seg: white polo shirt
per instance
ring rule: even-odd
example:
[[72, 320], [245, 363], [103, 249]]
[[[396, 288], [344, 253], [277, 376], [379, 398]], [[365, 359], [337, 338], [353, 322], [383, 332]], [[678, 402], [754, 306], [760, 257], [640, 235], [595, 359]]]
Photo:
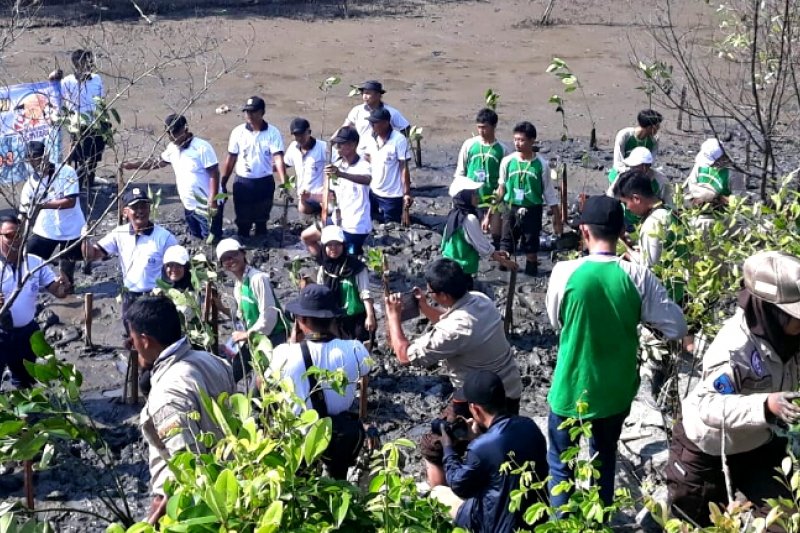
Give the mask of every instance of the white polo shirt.
[[160, 225], [153, 225], [152, 230], [136, 235], [128, 223], [117, 227], [104, 237], [97, 244], [109, 255], [118, 255], [125, 288], [134, 292], [148, 292], [154, 289], [156, 285], [156, 280], [160, 277], [164, 252], [171, 246], [178, 244], [174, 235]]
[[238, 157], [235, 166], [236, 175], [243, 178], [261, 178], [273, 175], [273, 154], [284, 152], [284, 143], [281, 135], [277, 128], [268, 123], [266, 130], [253, 131], [247, 124], [242, 124], [233, 129], [230, 136], [228, 148], [229, 153]]
[[[174, 143], [170, 143], [161, 155], [162, 160], [171, 164], [175, 174], [177, 190], [182, 203], [186, 210], [193, 211], [198, 207], [197, 195], [208, 199], [209, 194], [210, 176], [208, 169], [218, 164], [217, 158], [213, 148], [209, 142], [194, 136], [187, 147], [182, 149]], [[220, 191], [214, 191], [214, 196]]]
[[[331, 187], [334, 192], [341, 215], [341, 220], [336, 222], [346, 232], [356, 234], [369, 234], [372, 229], [372, 223], [370, 213], [369, 186], [357, 184], [349, 180], [340, 177], [335, 179], [335, 184], [331, 181]], [[351, 166], [343, 159], [333, 162], [339, 169], [350, 174], [371, 176], [370, 164], [362, 156]]]
[[296, 187], [298, 192], [307, 191], [312, 194], [318, 194], [322, 193], [324, 184], [324, 168], [327, 161], [327, 149], [326, 142], [316, 139], [315, 140], [314, 146], [304, 154], [301, 150], [300, 147], [296, 141], [292, 141], [287, 149], [284, 157], [284, 161], [287, 167], [293, 167], [296, 177]]
[[104, 86], [101, 77], [97, 74], [92, 74], [90, 78], [83, 82], [79, 82], [76, 78], [74, 74], [63, 77], [61, 84], [61, 92], [64, 106], [71, 112], [76, 112], [82, 114], [90, 114], [94, 112], [96, 108], [95, 97], [104, 98], [105, 94]]
[[[13, 325], [16, 329], [28, 325], [35, 318], [37, 294], [55, 281], [56, 277], [52, 269], [48, 266], [44, 266], [28, 279], [10, 308]], [[17, 271], [0, 258], [0, 288], [5, 299], [9, 299], [16, 288], [18, 280], [24, 277], [29, 272], [40, 266], [44, 261], [36, 255], [26, 254], [24, 260]]]
[[[361, 138], [360, 143], [364, 143], [365, 137], [372, 135], [372, 131], [371, 126], [367, 119], [369, 118], [372, 109], [367, 107], [366, 104], [361, 104], [352, 108], [347, 117], [347, 122], [354, 125]], [[410, 122], [396, 109], [384, 103], [382, 107], [389, 111], [391, 116], [390, 123], [393, 129], [401, 131], [410, 126]]]
[[81, 232], [86, 220], [77, 197], [80, 193], [78, 176], [73, 168], [68, 165], [56, 165], [56, 171], [51, 178], [40, 176], [31, 166], [27, 165], [30, 176], [23, 186], [20, 196], [20, 212], [31, 213], [36, 205], [69, 197], [76, 197], [76, 202], [73, 207], [65, 209], [39, 209], [32, 231], [34, 234], [51, 240], [64, 241], [75, 239], [81, 236]]
[[385, 198], [393, 198], [402, 197], [404, 193], [403, 187], [402, 172], [405, 163], [409, 158], [409, 144], [407, 138], [400, 132], [392, 130], [389, 137], [385, 143], [377, 136], [369, 135], [364, 145], [364, 153], [369, 155], [372, 172], [372, 180], [369, 186], [375, 195]]

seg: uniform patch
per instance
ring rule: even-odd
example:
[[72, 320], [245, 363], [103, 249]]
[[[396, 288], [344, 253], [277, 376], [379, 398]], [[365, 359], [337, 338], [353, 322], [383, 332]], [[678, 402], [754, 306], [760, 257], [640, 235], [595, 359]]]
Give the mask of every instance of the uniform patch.
[[735, 388], [731, 379], [728, 375], [722, 373], [718, 378], [714, 380], [713, 385], [716, 391], [722, 394], [735, 394]]
[[751, 367], [756, 376], [763, 377], [765, 373], [764, 368], [764, 364], [762, 359], [758, 351], [755, 348], [752, 352], [750, 357]]

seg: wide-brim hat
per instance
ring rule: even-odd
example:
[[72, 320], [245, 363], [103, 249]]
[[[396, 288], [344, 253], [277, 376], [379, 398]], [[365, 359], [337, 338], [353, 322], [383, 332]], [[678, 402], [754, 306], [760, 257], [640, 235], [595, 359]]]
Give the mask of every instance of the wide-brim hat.
[[362, 92], [366, 90], [370, 90], [378, 92], [381, 94], [385, 94], [386, 91], [383, 88], [382, 83], [376, 80], [367, 80], [358, 86], [358, 90]]
[[303, 317], [324, 318], [335, 318], [341, 316], [342, 313], [335, 296], [331, 289], [324, 285], [314, 284], [309, 284], [301, 290], [297, 299], [290, 302], [285, 306], [286, 310], [295, 316]]
[[475, 181], [465, 176], [459, 176], [454, 178], [449, 188], [449, 196], [454, 197], [459, 193], [465, 190], [476, 190], [482, 187], [483, 183]]

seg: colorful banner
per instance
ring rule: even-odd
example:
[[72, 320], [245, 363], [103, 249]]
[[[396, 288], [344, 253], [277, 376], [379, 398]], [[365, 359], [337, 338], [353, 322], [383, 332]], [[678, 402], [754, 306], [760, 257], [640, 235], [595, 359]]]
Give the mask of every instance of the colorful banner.
[[60, 83], [56, 81], [31, 83], [0, 87], [0, 183], [24, 181], [27, 177], [25, 165], [25, 143], [29, 141], [40, 140], [46, 143], [51, 159], [54, 163], [59, 163], [61, 154], [60, 130], [55, 127], [61, 105]]

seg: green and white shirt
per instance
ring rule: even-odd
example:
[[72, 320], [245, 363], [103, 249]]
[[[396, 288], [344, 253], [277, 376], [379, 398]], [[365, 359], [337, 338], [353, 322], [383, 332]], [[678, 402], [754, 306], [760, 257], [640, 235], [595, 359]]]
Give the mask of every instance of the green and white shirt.
[[618, 169], [625, 168], [623, 160], [629, 155], [634, 148], [642, 146], [648, 149], [651, 153], [654, 160], [657, 158], [658, 146], [658, 139], [651, 137], [647, 137], [641, 140], [636, 137], [634, 127], [620, 129], [615, 138], [614, 148], [613, 167]]
[[730, 196], [732, 193], [730, 186], [730, 171], [728, 168], [706, 167], [695, 165], [687, 179], [687, 186], [693, 183], [706, 185], [712, 188], [718, 196]]
[[539, 155], [530, 160], [523, 160], [519, 152], [515, 152], [502, 159], [500, 168], [499, 184], [505, 186], [505, 194], [503, 200], [506, 204], [524, 207], [529, 207], [546, 204], [550, 206], [559, 204], [559, 200], [552, 183], [546, 172], [549, 167], [547, 161]]
[[484, 143], [479, 135], [465, 141], [460, 150], [456, 168], [455, 177], [464, 176], [470, 179], [485, 184], [478, 190], [481, 197], [495, 193], [498, 184], [500, 163], [508, 152], [505, 146], [497, 140], [490, 145]]
[[655, 276], [645, 267], [624, 261], [615, 256], [591, 255], [582, 258], [557, 263], [552, 271], [546, 297], [547, 312], [553, 327], [561, 329], [560, 342], [553, 382], [548, 397], [551, 410], [559, 416], [577, 417], [576, 404], [579, 400], [588, 403], [588, 411], [582, 416], [587, 419], [604, 418], [623, 413], [630, 408], [639, 386], [637, 354], [639, 344], [637, 327], [641, 322], [660, 331], [669, 339], [679, 339], [687, 333], [687, 327], [682, 311], [669, 297], [665, 289]]

